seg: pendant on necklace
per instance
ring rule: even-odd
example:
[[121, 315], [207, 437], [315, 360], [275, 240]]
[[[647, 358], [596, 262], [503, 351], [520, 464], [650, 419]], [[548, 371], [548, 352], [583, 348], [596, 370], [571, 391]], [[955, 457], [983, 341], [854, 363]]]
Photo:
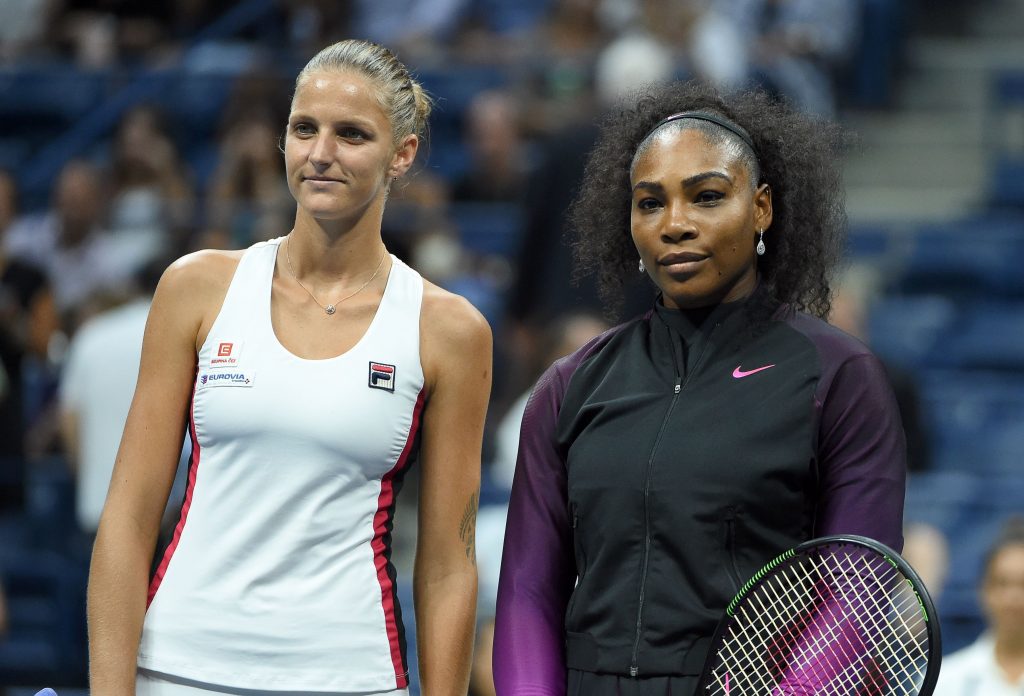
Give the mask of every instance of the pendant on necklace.
[[332, 315], [335, 313], [336, 309], [334, 305], [332, 304], [328, 304], [324, 309], [327, 315]]

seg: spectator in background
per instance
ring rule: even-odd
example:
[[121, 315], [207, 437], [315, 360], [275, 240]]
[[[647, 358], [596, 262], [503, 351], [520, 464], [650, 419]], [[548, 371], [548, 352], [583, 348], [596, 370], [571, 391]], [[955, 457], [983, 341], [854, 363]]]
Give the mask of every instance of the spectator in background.
[[0, 171], [0, 508], [20, 508], [23, 492], [24, 458], [26, 454], [26, 429], [41, 406], [42, 396], [32, 388], [32, 380], [25, 377], [37, 373], [33, 366], [46, 365], [51, 337], [58, 333], [59, 322], [50, 285], [43, 271], [33, 264], [11, 256], [7, 251], [7, 234], [16, 224], [18, 210], [15, 180], [9, 173]]
[[[4, 237], [17, 213], [17, 192], [13, 178], [8, 172], [0, 171], [0, 456], [5, 462], [2, 466], [7, 468], [21, 465], [15, 461], [24, 456], [24, 430], [22, 376], [22, 363], [25, 353], [33, 348], [45, 352], [45, 331], [33, 331], [33, 317], [45, 314], [44, 309], [49, 308], [52, 316], [52, 300], [44, 274], [37, 268], [24, 262], [11, 259], [4, 249]], [[0, 472], [3, 490], [0, 494], [0, 501], [5, 501], [10, 496], [20, 500], [20, 478], [9, 471]]]
[[[648, 43], [622, 52], [605, 53], [597, 60], [593, 92], [599, 107], [582, 118], [568, 121], [540, 140], [537, 169], [531, 174], [527, 187], [524, 206], [524, 224], [513, 283], [508, 292], [506, 329], [510, 335], [507, 340], [495, 342], [497, 347], [510, 346], [508, 363], [515, 363], [519, 356], [528, 354], [538, 339], [536, 327], [543, 326], [554, 317], [576, 311], [590, 312], [610, 318], [608, 306], [599, 296], [594, 278], [574, 280], [571, 250], [567, 241], [567, 204], [581, 184], [585, 157], [597, 139], [597, 122], [602, 114], [607, 114], [628, 94], [642, 85], [663, 83], [672, 78], [674, 69], [671, 59], [659, 48]], [[630, 316], [646, 309], [649, 303], [647, 288], [637, 283], [627, 290], [627, 300], [620, 316]], [[512, 366], [513, 395], [519, 396], [524, 372], [531, 372], [524, 366]]]
[[731, 90], [743, 86], [748, 80], [748, 66], [744, 56], [743, 38], [734, 22], [717, 9], [717, 5], [709, 0], [625, 0], [619, 4], [621, 16], [617, 20], [628, 27], [603, 50], [598, 62], [607, 61], [631, 61], [637, 59], [628, 54], [633, 51], [643, 51], [656, 61], [669, 63], [666, 69], [670, 74], [685, 74], [708, 82], [723, 90]]
[[46, 52], [47, 31], [51, 20], [51, 16], [58, 7], [58, 3], [51, 0], [20, 0], [16, 2], [0, 2], [0, 66]]
[[758, 72], [769, 88], [792, 100], [796, 107], [809, 113], [827, 117], [833, 116], [836, 109], [835, 81], [838, 73], [846, 65], [852, 54], [859, 34], [861, 3], [853, 0], [722, 0], [716, 5], [739, 30], [742, 37], [740, 46], [746, 49], [750, 72]]
[[269, 111], [257, 108], [247, 113], [239, 113], [237, 121], [227, 128], [221, 140], [217, 165], [210, 183], [210, 194], [207, 204], [207, 223], [202, 246], [227, 249], [244, 248], [257, 241], [263, 241], [277, 236], [289, 228], [294, 212], [294, 205], [285, 182], [283, 160], [278, 149], [278, 128]]
[[71, 332], [90, 310], [90, 303], [97, 294], [115, 288], [129, 276], [128, 270], [105, 226], [107, 211], [106, 179], [100, 169], [83, 160], [72, 160], [64, 166], [57, 179], [50, 211], [22, 218], [11, 227], [6, 236], [5, 247], [11, 258], [36, 265], [44, 271], [53, 288], [56, 302], [67, 331]]
[[356, 0], [352, 4], [354, 15], [352, 23], [352, 35], [364, 37], [372, 41], [394, 47], [396, 53], [421, 66], [440, 59], [444, 43], [456, 30], [470, 0]]
[[[490, 478], [493, 483], [506, 491], [511, 489], [519, 444], [520, 425], [533, 385], [546, 368], [556, 360], [575, 351], [588, 341], [609, 328], [609, 324], [598, 316], [586, 313], [573, 313], [560, 316], [548, 323], [542, 333], [539, 349], [534, 352], [533, 364], [527, 376], [528, 388], [508, 409], [497, 428], [495, 438], [495, 452], [490, 469]], [[496, 537], [500, 547], [500, 537]]]
[[519, 202], [524, 194], [530, 167], [527, 148], [522, 136], [520, 117], [515, 100], [510, 93], [498, 90], [482, 91], [473, 97], [465, 114], [466, 124], [465, 133], [466, 145], [470, 158], [470, 166], [453, 186], [453, 200], [458, 201], [497, 202]]
[[528, 105], [524, 112], [524, 126], [529, 134], [553, 135], [572, 123], [592, 120], [595, 108], [593, 86], [595, 61], [610, 37], [603, 23], [598, 3], [588, 0], [554, 0], [547, 20], [538, 24], [522, 41], [530, 50], [521, 60], [529, 75], [528, 86], [530, 93], [526, 100]]
[[934, 602], [938, 603], [943, 592], [950, 569], [949, 558], [949, 543], [944, 533], [929, 522], [905, 520], [903, 557], [919, 575]]
[[118, 448], [139, 372], [143, 335], [153, 293], [165, 264], [153, 261], [138, 276], [132, 298], [124, 304], [96, 315], [83, 324], [71, 340], [61, 376], [59, 397], [61, 433], [68, 461], [76, 480], [76, 516], [80, 531], [85, 534], [89, 548], [97, 529]]
[[109, 218], [109, 227], [121, 260], [132, 269], [138, 269], [154, 259], [180, 250], [183, 245], [181, 241], [191, 226], [194, 210], [194, 195], [189, 175], [174, 143], [166, 129], [161, 112], [156, 107], [144, 105], [133, 108], [125, 114], [115, 132], [111, 156], [111, 180], [112, 190]]
[[989, 551], [983, 566], [980, 588], [980, 600], [988, 628], [973, 644], [948, 656], [943, 662], [934, 696], [1019, 696], [1024, 690], [1024, 521], [1017, 517], [1008, 523]]

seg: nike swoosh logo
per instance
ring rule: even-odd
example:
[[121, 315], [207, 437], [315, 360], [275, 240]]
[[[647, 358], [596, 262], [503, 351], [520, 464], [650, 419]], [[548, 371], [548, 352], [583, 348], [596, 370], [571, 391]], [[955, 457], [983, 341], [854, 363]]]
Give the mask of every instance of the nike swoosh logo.
[[765, 370], [766, 370], [776, 366], [772, 364], [746, 371], [742, 371], [741, 366], [737, 366], [733, 371], [732, 376], [737, 379], [740, 379]]

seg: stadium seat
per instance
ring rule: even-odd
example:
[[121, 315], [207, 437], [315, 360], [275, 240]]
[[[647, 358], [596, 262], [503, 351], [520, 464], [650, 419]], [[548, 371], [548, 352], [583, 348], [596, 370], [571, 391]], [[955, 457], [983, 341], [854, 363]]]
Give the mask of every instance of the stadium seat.
[[944, 532], [962, 523], [964, 519], [973, 517], [982, 498], [981, 491], [986, 487], [981, 476], [965, 469], [913, 472], [908, 481], [904, 517], [906, 522], [923, 523], [928, 524]]
[[933, 435], [933, 465], [936, 470], [973, 472], [977, 474], [1005, 473], [1020, 470], [1020, 453], [1004, 449], [1001, 438], [1010, 436], [1005, 433], [1024, 420], [1024, 376], [1016, 378], [997, 372], [942, 370], [933, 370], [921, 373], [921, 406], [929, 430]]
[[886, 297], [872, 305], [868, 323], [868, 327], [872, 348], [882, 357], [906, 368], [914, 369], [927, 363], [953, 329], [957, 316], [956, 305], [948, 298], [937, 294]]
[[1019, 209], [1024, 211], [1024, 155], [1014, 155], [1007, 153], [1002, 153], [996, 156], [990, 170], [988, 188], [990, 205], [999, 208]]
[[107, 89], [109, 77], [105, 72], [84, 71], [69, 65], [55, 65], [51, 66], [0, 71], [0, 123], [6, 132], [30, 132], [19, 128], [7, 130], [11, 126], [39, 128], [45, 126], [64, 127], [83, 115], [101, 101]]
[[956, 330], [949, 335], [935, 359], [946, 366], [962, 369], [985, 369], [1024, 372], [1024, 302], [983, 301], [970, 304], [961, 312], [961, 320]]
[[1024, 293], [1024, 274], [1020, 273], [1018, 260], [1024, 252], [1024, 217], [991, 215], [964, 219], [949, 223], [923, 226], [914, 232], [912, 246], [903, 259], [894, 279], [893, 291], [904, 294], [941, 294], [955, 298], [972, 299], [994, 293], [998, 295]]
[[84, 676], [84, 583], [82, 568], [53, 552], [23, 550], [2, 560], [2, 570], [9, 615], [9, 632], [5, 641], [0, 642], [0, 683], [5, 685], [61, 681]]
[[74, 481], [66, 462], [58, 456], [36, 462], [28, 469], [26, 481], [26, 513], [30, 527], [30, 534], [34, 548], [66, 553], [69, 544], [76, 534]]

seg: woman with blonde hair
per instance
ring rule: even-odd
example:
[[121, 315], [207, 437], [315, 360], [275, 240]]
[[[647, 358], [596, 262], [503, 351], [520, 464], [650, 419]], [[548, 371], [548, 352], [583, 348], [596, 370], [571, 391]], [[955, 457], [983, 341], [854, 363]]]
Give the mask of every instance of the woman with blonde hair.
[[[390, 50], [364, 41], [344, 41], [321, 50], [298, 75], [284, 143], [286, 178], [298, 208], [290, 232], [242, 251], [202, 251], [180, 258], [165, 271], [150, 311], [138, 384], [119, 451], [93, 554], [88, 595], [91, 691], [105, 696], [263, 693], [408, 694], [408, 666], [390, 542], [396, 495], [409, 468], [417, 458], [421, 469], [415, 590], [422, 690], [427, 696], [466, 694], [471, 653], [476, 586], [474, 537], [482, 432], [491, 376], [491, 332], [481, 315], [465, 300], [427, 282], [384, 247], [380, 223], [390, 186], [413, 165], [431, 102]], [[149, 576], [158, 527], [186, 427], [193, 447], [182, 513], [170, 543]]]

